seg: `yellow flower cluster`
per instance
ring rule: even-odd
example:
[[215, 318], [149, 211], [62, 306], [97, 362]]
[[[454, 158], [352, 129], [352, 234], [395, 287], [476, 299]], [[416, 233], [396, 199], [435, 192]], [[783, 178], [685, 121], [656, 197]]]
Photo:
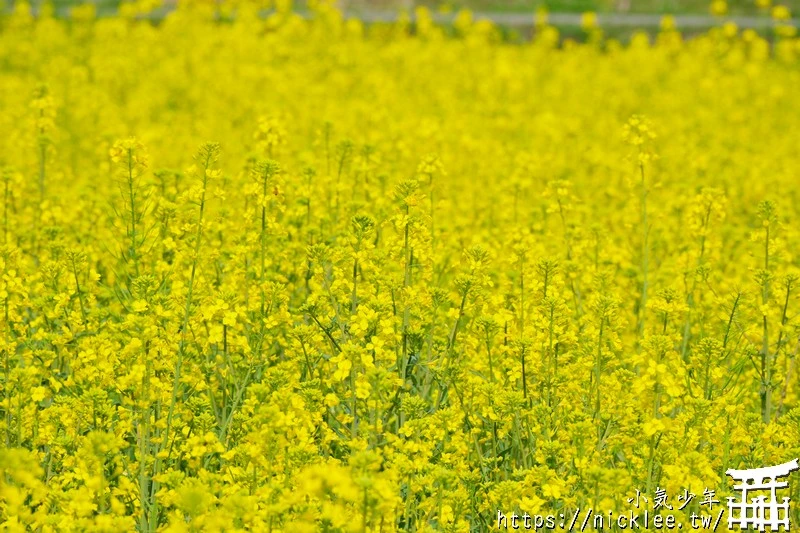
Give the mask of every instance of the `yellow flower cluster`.
[[[654, 40], [638, 33], [626, 44], [604, 38], [593, 17], [585, 18], [587, 40], [564, 40], [541, 19], [530, 42], [511, 43], [492, 25], [459, 15], [456, 29], [437, 26], [424, 10], [415, 19], [368, 26], [345, 18], [326, 2], [312, 2], [308, 18], [293, 14], [284, 1], [265, 17], [256, 2], [185, 2], [159, 22], [146, 20], [152, 2], [125, 3], [119, 16], [97, 19], [91, 8], [78, 8], [71, 19], [34, 18], [24, 3], [0, 21], [0, 366], [0, 524], [9, 531], [477, 531], [492, 528], [497, 510], [557, 513], [588, 507], [621, 511], [637, 488], [649, 496], [662, 487], [675, 504], [679, 494], [715, 489], [720, 500], [730, 491], [725, 469], [777, 464], [800, 455], [798, 206], [796, 126], [800, 120], [800, 42], [787, 31], [765, 38], [729, 25], [686, 40], [667, 22]], [[698, 497], [679, 513], [701, 512]]]

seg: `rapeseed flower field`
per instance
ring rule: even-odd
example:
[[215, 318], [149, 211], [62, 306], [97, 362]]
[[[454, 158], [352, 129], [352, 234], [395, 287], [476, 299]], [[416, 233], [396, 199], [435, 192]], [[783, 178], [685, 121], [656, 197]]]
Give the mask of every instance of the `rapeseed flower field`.
[[[725, 470], [783, 463], [800, 455], [799, 341], [800, 245], [797, 126], [800, 122], [800, 42], [788, 26], [767, 37], [726, 25], [685, 40], [667, 19], [658, 35], [616, 42], [588, 21], [581, 41], [564, 40], [541, 20], [529, 42], [511, 43], [495, 27], [460, 14], [453, 28], [438, 27], [422, 9], [415, 20], [366, 26], [319, 2], [307, 18], [280, 4], [264, 18], [250, 2], [183, 3], [161, 21], [141, 17], [154, 6], [144, 2], [124, 4], [118, 16], [98, 19], [89, 5], [60, 20], [21, 3], [0, 21], [0, 300], [2, 304], [0, 406], [0, 522], [7, 531], [483, 531], [495, 528], [498, 510], [571, 515], [577, 509], [626, 510], [636, 490], [651, 499], [661, 490], [680, 518], [701, 510], [704, 491], [713, 490], [722, 507], [732, 487]], [[793, 479], [786, 495], [800, 502], [800, 482]]]

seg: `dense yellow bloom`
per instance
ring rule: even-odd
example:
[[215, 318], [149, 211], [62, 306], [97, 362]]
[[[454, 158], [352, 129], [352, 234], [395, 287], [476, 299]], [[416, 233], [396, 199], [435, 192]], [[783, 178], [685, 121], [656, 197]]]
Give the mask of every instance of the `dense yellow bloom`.
[[[667, 17], [656, 40], [638, 33], [626, 44], [604, 38], [593, 13], [582, 18], [587, 42], [563, 41], [541, 11], [531, 42], [507, 43], [497, 29], [465, 12], [447, 29], [422, 7], [414, 21], [368, 25], [346, 19], [328, 2], [311, 2], [311, 17], [299, 17], [283, 1], [265, 18], [253, 2], [186, 2], [156, 24], [146, 19], [153, 1], [124, 2], [119, 16], [98, 19], [92, 6], [74, 8], [71, 19], [33, 18], [24, 3], [0, 21], [0, 303], [0, 439], [0, 523], [9, 530], [472, 531], [491, 528], [497, 509], [557, 513], [593, 506], [621, 512], [633, 491], [666, 487], [671, 495], [713, 487], [726, 496], [725, 469], [776, 464], [800, 454], [800, 385], [798, 367], [797, 144], [791, 133], [800, 119], [799, 43], [788, 24], [770, 40], [730, 24], [685, 41]], [[789, 19], [788, 9], [773, 7], [775, 20]], [[717, 0], [711, 10], [724, 14], [728, 4]]]

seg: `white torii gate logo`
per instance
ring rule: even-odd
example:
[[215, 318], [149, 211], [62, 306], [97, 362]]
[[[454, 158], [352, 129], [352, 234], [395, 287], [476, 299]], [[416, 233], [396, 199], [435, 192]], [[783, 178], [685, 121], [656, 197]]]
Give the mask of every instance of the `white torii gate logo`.
[[[778, 478], [786, 477], [793, 471], [798, 470], [798, 459], [778, 465], [753, 469], [742, 470], [728, 469], [725, 473], [739, 483], [732, 487], [737, 490], [741, 491], [741, 501], [733, 497], [728, 497], [728, 528], [732, 529], [736, 524], [741, 529], [752, 529], [763, 532], [767, 526], [772, 531], [777, 531], [782, 525], [785, 531], [789, 531], [790, 527], [789, 508], [790, 497], [784, 497], [780, 504], [777, 499], [776, 491], [788, 486], [787, 481], [778, 481]], [[751, 496], [748, 502], [749, 492], [756, 492], [757, 496]], [[762, 493], [769, 491], [769, 499]]]

